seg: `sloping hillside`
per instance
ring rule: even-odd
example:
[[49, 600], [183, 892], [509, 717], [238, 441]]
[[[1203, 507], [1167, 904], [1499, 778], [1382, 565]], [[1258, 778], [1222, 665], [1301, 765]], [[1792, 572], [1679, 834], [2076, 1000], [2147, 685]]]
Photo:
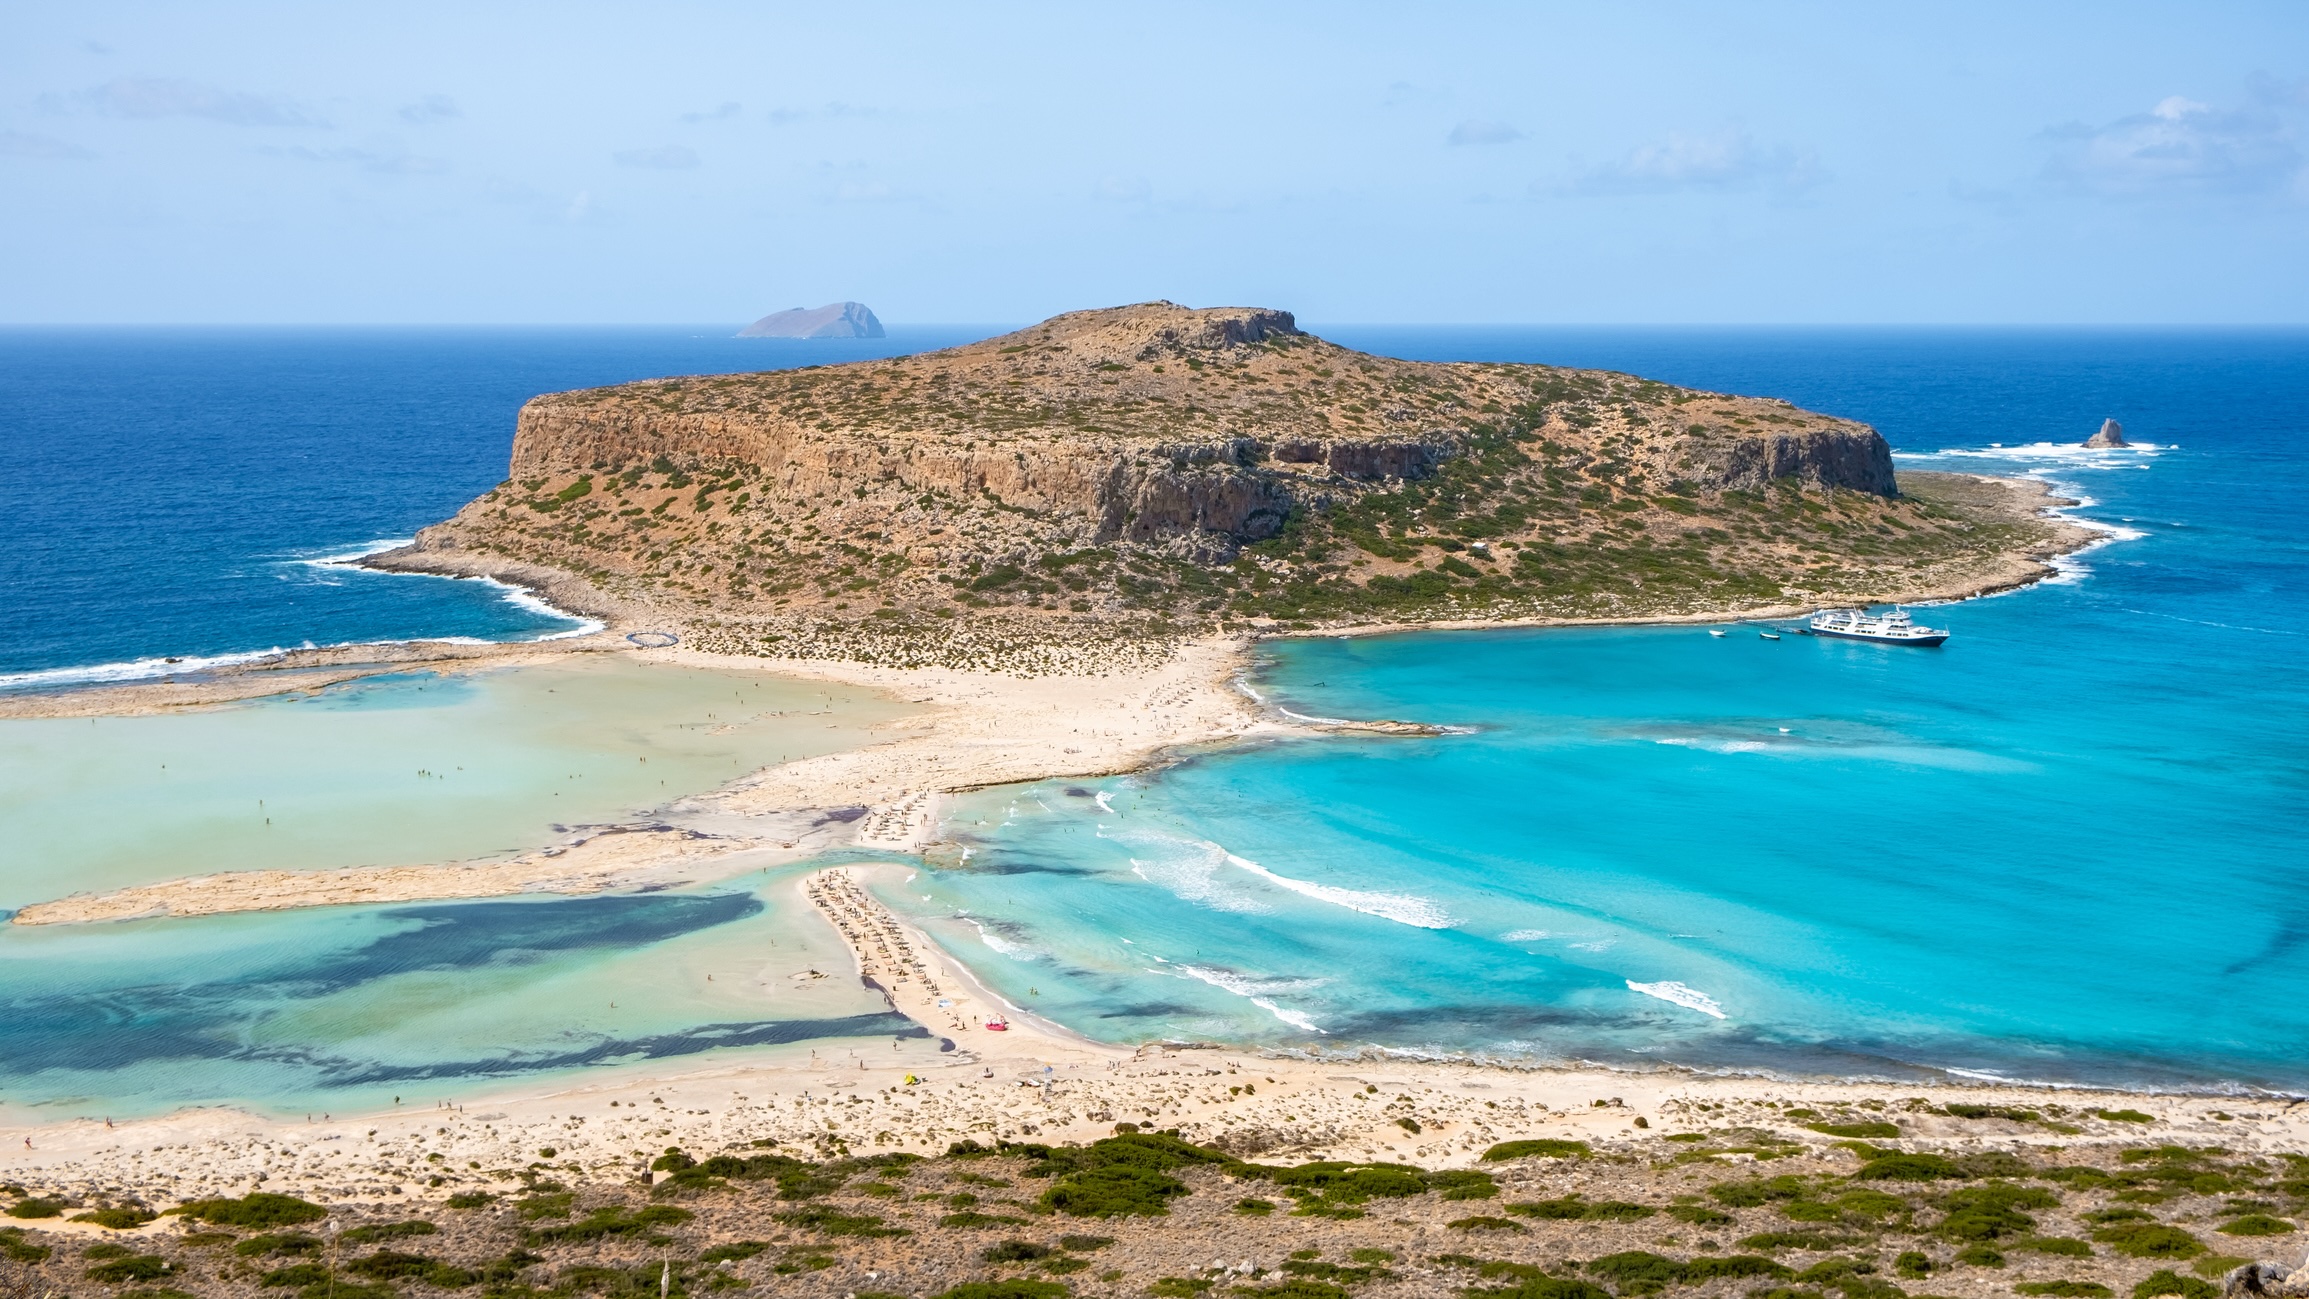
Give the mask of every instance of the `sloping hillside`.
[[1357, 353], [1299, 331], [1286, 312], [1150, 304], [1062, 315], [1011, 335], [913, 357], [747, 375], [667, 379], [537, 397], [521, 412], [509, 481], [382, 562], [398, 568], [564, 574], [556, 598], [683, 628], [728, 648], [919, 661], [950, 660], [952, 643], [1054, 644], [1253, 619], [1290, 623], [1654, 616], [1955, 593], [2013, 582], [2034, 568], [2025, 556], [2071, 545], [2020, 493], [1962, 478], [1896, 484], [1888, 447], [1872, 429], [1772, 400], [1699, 392], [1620, 374], [1531, 365], [1417, 363]]

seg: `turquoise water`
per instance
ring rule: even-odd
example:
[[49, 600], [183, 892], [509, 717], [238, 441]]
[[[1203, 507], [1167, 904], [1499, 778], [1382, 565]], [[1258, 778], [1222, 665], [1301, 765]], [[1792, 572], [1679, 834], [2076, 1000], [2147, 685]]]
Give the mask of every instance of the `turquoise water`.
[[[852, 980], [789, 981], [804, 966], [846, 969], [848, 955], [793, 893], [791, 867], [699, 888], [633, 895], [333, 908], [77, 926], [0, 926], [0, 1110], [28, 1106], [28, 1117], [137, 1114], [226, 1100], [284, 1114], [387, 1107], [395, 1096], [449, 1097], [740, 1048], [769, 1051], [877, 1035], [924, 1047], [923, 1035]], [[555, 843], [565, 826], [633, 820], [771, 762], [868, 743], [867, 727], [906, 715], [907, 705], [839, 685], [644, 662], [622, 656], [583, 656], [455, 676], [404, 674], [206, 710], [135, 718], [0, 720], [0, 907], [223, 869], [298, 869], [461, 860]]]
[[365, 679], [310, 694], [142, 717], [0, 719], [0, 908], [213, 871], [419, 864], [506, 854], [556, 843], [564, 826], [625, 822], [684, 796], [715, 788], [766, 764], [867, 743], [867, 727], [904, 715], [908, 707], [866, 691], [768, 676], [644, 663], [623, 655], [599, 655], [461, 675], [407, 674]]
[[[1905, 467], [2038, 475], [2069, 488], [2112, 539], [2030, 590], [1925, 611], [1956, 636], [1937, 652], [1684, 627], [1475, 632], [1269, 642], [1252, 685], [1274, 703], [1313, 716], [1409, 718], [1470, 729], [1437, 739], [1320, 739], [1196, 756], [1142, 776], [982, 792], [960, 802], [948, 827], [970, 856], [898, 895], [1010, 996], [1098, 1037], [1214, 1039], [1320, 1051], [1366, 1050], [1906, 1078], [1976, 1076], [2168, 1086], [2309, 1086], [2309, 869], [2299, 841], [2309, 821], [2308, 551], [2298, 533], [2309, 354], [2297, 338], [2259, 366], [2175, 365], [2165, 352], [2124, 370], [2124, 339], [1979, 349], [1979, 408], [1891, 404], [1857, 368], [1844, 401], [1785, 376], [1792, 397], [1886, 424]], [[2031, 408], [2063, 384], [2093, 390], [2079, 437], [2112, 405], [2151, 446], [2107, 455], [2035, 443]]]
[[[1909, 467], [2038, 474], [2075, 488], [2115, 538], [2051, 584], [1928, 612], [1957, 635], [1938, 653], [1662, 627], [1269, 642], [1254, 687], [1302, 714], [1448, 721], [1469, 733], [1429, 739], [1321, 739], [1196, 755], [1142, 776], [978, 792], [959, 800], [948, 827], [970, 851], [891, 895], [1008, 996], [1096, 1037], [1225, 1039], [1289, 1049], [1398, 1051], [1924, 1078], [1960, 1071], [2013, 1078], [2309, 1088], [2309, 888], [2297, 842], [2309, 819], [2309, 551], [2298, 530], [2309, 470], [2309, 337], [2297, 332], [1330, 330], [1341, 342], [1409, 356], [1591, 364], [1790, 400], [1880, 426]], [[905, 1032], [861, 989], [784, 975], [843, 958], [792, 898], [788, 872], [673, 893], [313, 911], [0, 932], [0, 1106], [24, 1116], [135, 1113], [226, 1100], [294, 1114], [564, 1083], [620, 1068], [666, 1070]], [[553, 822], [612, 818], [656, 805], [637, 758], [690, 763], [704, 785], [786, 742], [724, 733], [718, 687], [660, 695], [619, 685], [571, 719], [557, 687], [514, 703], [481, 678], [447, 689], [416, 679], [170, 728], [0, 732], [0, 904], [223, 865], [438, 859], [542, 842]], [[341, 547], [437, 515], [501, 462], [511, 388], [487, 421], [433, 391], [426, 453], [358, 485], [370, 521], [343, 533], [332, 510], [218, 520], [212, 567], [159, 565], [137, 521], [70, 534], [97, 585], [44, 587], [14, 672], [312, 640], [541, 631], [490, 622], [458, 583], [346, 588], [319, 606], [243, 559]], [[373, 368], [371, 387], [449, 347], [469, 378], [502, 388], [489, 348], [454, 339], [389, 350], [290, 343], [274, 358], [251, 336], [220, 352], [251, 428], [313, 400], [321, 370]], [[2079, 440], [2110, 413], [2154, 448], [2107, 456], [2031, 444]], [[328, 430], [295, 422], [299, 437], [248, 444], [244, 469], [316, 453]], [[278, 489], [318, 501], [313, 485], [383, 461], [284, 469]], [[312, 839], [285, 853], [263, 834], [256, 798]], [[575, 371], [641, 365], [589, 341]], [[220, 438], [236, 415], [187, 411], [191, 431]], [[442, 729], [423, 714], [448, 704], [488, 726]], [[42, 473], [100, 492], [64, 455]], [[523, 339], [524, 356], [561, 367], [554, 340]], [[105, 369], [84, 355], [70, 372], [93, 393]], [[137, 390], [166, 405], [161, 372]]]
[[340, 908], [0, 931], [0, 1117], [9, 1122], [166, 1112], [184, 1105], [230, 1102], [277, 1114], [353, 1112], [587, 1080], [616, 1069], [662, 1072], [738, 1049], [773, 1055], [871, 1044], [893, 1059], [888, 1042], [934, 1056], [938, 1044], [851, 979], [791, 980], [796, 970], [846, 968], [847, 955], [791, 887], [791, 868], [677, 893]]

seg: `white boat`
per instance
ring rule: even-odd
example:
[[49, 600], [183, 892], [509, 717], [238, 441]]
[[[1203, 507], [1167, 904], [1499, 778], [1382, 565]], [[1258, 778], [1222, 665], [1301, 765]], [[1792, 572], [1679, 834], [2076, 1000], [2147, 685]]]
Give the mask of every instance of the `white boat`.
[[1863, 609], [1826, 609], [1812, 616], [1807, 630], [1814, 635], [1868, 641], [1873, 643], [1933, 647], [1941, 646], [1949, 638], [1949, 631], [1916, 625], [1906, 610], [1896, 605], [1890, 613], [1873, 614]]
[[1718, 638], [1722, 638], [1727, 634], [1721, 630], [1711, 629], [1707, 632], [1711, 637]]
[[1760, 639], [1771, 641], [1777, 641], [1781, 639], [1780, 635], [1775, 632], [1759, 632]]

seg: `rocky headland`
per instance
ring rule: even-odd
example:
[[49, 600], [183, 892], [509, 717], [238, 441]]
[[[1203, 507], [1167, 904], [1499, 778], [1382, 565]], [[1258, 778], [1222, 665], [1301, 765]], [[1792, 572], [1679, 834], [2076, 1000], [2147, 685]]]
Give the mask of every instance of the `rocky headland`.
[[687, 633], [691, 644], [727, 652], [913, 665], [1025, 663], [1079, 646], [1227, 629], [1698, 616], [1976, 593], [2041, 576], [2043, 558], [2086, 541], [2083, 531], [2040, 516], [2041, 490], [1951, 475], [1896, 475], [1886, 441], [1871, 428], [1769, 399], [1702, 392], [1615, 373], [1518, 364], [1412, 362], [1359, 353], [1306, 334], [1284, 311], [1147, 304], [1065, 314], [1012, 334], [926, 355], [753, 374], [667, 379], [540, 396], [520, 412], [509, 480], [402, 549], [369, 560], [380, 568], [508, 577], [584, 611]]

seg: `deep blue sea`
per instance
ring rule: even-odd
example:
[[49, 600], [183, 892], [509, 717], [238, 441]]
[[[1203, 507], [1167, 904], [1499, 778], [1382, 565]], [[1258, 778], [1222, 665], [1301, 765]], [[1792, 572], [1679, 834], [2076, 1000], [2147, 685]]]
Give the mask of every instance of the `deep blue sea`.
[[668, 375], [767, 369], [898, 354], [977, 338], [991, 329], [901, 329], [885, 340], [738, 340], [724, 327], [641, 329], [0, 329], [0, 515], [11, 522], [11, 543], [0, 549], [0, 594], [6, 595], [10, 634], [0, 641], [0, 689], [181, 672], [160, 658], [216, 659], [302, 645], [455, 637], [522, 640], [571, 631], [580, 624], [492, 582], [380, 575], [328, 561], [404, 540], [504, 479], [518, 407], [537, 393]]
[[[1910, 467], [2043, 476], [2064, 488], [2111, 539], [2029, 590], [1922, 612], [1956, 634], [1937, 652], [1676, 628], [1563, 629], [1268, 642], [1248, 686], [1300, 713], [1451, 722], [1466, 735], [1282, 743], [1197, 755], [1140, 776], [990, 790], [960, 800], [948, 827], [971, 851], [965, 870], [926, 870], [893, 896], [1017, 1002], [1098, 1037], [1223, 1039], [1295, 1050], [1381, 1050], [1929, 1079], [1944, 1076], [2308, 1089], [2309, 829], [2309, 548], [2299, 534], [2309, 467], [2309, 331], [2151, 331], [1380, 329], [1321, 329], [1346, 345], [1424, 359], [1528, 360], [1618, 369], [1702, 387], [1775, 396], [1877, 425]], [[539, 391], [655, 375], [807, 363], [831, 352], [694, 331], [0, 331], [0, 504], [20, 527], [0, 566], [15, 633], [0, 646], [0, 674], [32, 674], [335, 641], [550, 635], [571, 623], [483, 584], [366, 574], [304, 562], [408, 535], [499, 480], [519, 403]], [[659, 1015], [641, 1048], [598, 1026], [546, 1023], [509, 962], [549, 946], [560, 977], [612, 985], [668, 943], [744, 951], [755, 914], [732, 902], [675, 915], [599, 898], [534, 913], [500, 903], [169, 922], [169, 944], [133, 961], [103, 955], [139, 926], [70, 937], [73, 986], [49, 1001], [37, 964], [0, 969], [0, 1004], [72, 1021], [43, 1032], [121, 1047], [46, 1089], [0, 1060], [0, 1092], [20, 1097], [305, 1098], [417, 1068], [450, 1083], [464, 1066], [389, 1034], [302, 1027], [279, 993], [309, 976], [280, 964], [322, 926], [346, 967], [331, 1004], [389, 1000], [423, 971], [428, 998], [474, 998], [470, 1023], [518, 1024], [536, 1068], [579, 1068], [611, 1047], [645, 1055], [709, 1050], [730, 1006]], [[2073, 446], [2113, 414], [2142, 448], [2090, 455]], [[137, 1048], [105, 1019], [126, 1004], [166, 1033]], [[874, 356], [992, 331], [898, 331]], [[172, 1092], [152, 1081], [171, 1057], [202, 1060]], [[414, 926], [455, 939], [450, 957], [397, 937]], [[475, 1060], [469, 1074], [500, 1078], [530, 1066]]]

